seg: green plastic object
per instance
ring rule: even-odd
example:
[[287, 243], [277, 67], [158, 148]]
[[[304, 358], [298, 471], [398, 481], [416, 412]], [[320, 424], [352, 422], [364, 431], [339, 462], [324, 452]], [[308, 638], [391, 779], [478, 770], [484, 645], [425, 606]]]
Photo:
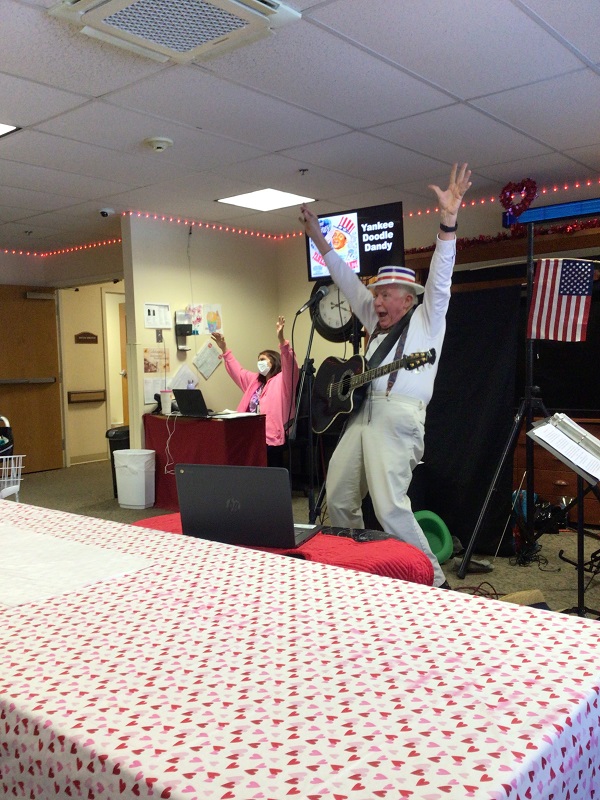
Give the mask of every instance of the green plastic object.
[[433, 552], [437, 558], [439, 563], [442, 564], [448, 560], [452, 555], [454, 550], [452, 538], [448, 528], [442, 519], [434, 512], [423, 510], [415, 513], [415, 517], [423, 531]]

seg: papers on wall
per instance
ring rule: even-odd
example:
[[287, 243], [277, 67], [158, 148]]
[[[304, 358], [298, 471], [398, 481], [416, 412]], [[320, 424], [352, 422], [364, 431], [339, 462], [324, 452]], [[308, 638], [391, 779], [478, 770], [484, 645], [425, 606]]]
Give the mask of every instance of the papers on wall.
[[204, 332], [210, 334], [217, 332], [222, 332], [223, 327], [222, 324], [222, 313], [221, 304], [203, 304], [204, 326], [205, 324]]
[[168, 329], [172, 328], [170, 307], [168, 304], [152, 303], [148, 303], [144, 305], [144, 322], [145, 328], [158, 329]]
[[219, 365], [221, 361], [220, 357], [221, 351], [213, 341], [209, 339], [203, 346], [194, 356], [193, 363], [203, 377], [207, 380]]
[[193, 328], [193, 332], [196, 336], [203, 332], [202, 323], [203, 325], [203, 308], [202, 304], [198, 304], [194, 305], [188, 305], [185, 310], [190, 319]]
[[533, 440], [551, 452], [560, 460], [591, 484], [595, 485], [600, 479], [600, 441], [564, 414], [556, 414], [535, 424], [533, 428], [527, 433]]
[[169, 388], [174, 389], [186, 389], [190, 382], [196, 385], [198, 380], [198, 376], [191, 368], [184, 364], [169, 381]]
[[170, 356], [169, 349], [164, 347], [156, 347], [144, 348], [143, 353], [144, 375], [144, 403], [149, 404], [154, 402], [154, 395], [160, 393], [161, 390], [168, 388], [168, 375], [170, 368]]
[[170, 356], [169, 349], [165, 347], [151, 347], [149, 348], [144, 348], [143, 354], [144, 364], [144, 374], [162, 376], [163, 380], [165, 375], [170, 371]]
[[205, 334], [211, 334], [215, 332], [222, 332], [222, 309], [221, 304], [201, 304], [191, 305], [186, 306], [185, 312], [190, 319], [193, 329], [194, 335]]
[[161, 378], [149, 378], [145, 377], [143, 382], [144, 388], [144, 403], [149, 404], [155, 402], [155, 394], [160, 394], [161, 390], [165, 389], [165, 380]]

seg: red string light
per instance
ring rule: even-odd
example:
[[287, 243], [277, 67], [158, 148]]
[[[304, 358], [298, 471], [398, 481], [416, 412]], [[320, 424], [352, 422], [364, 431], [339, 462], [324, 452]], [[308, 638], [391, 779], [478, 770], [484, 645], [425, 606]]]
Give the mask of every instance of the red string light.
[[45, 257], [70, 253], [93, 248], [108, 246], [122, 243], [122, 238], [113, 239], [81, 245], [63, 248], [51, 251], [42, 252], [32, 251], [27, 251], [5, 248], [0, 250], [3, 254], [22, 255], [37, 257]]
[[[304, 231], [295, 231], [284, 234], [275, 234], [253, 231], [206, 222], [170, 217], [157, 213], [128, 210], [121, 212], [121, 216], [144, 218], [150, 220], [180, 224], [202, 228], [239, 235], [252, 236], [277, 242], [291, 238], [304, 237]], [[106, 241], [91, 243], [53, 250], [44, 252], [19, 250], [7, 248], [0, 250], [3, 254], [21, 255], [37, 257], [45, 257], [77, 252], [86, 249], [119, 244], [123, 241], [120, 237]], [[546, 195], [600, 185], [600, 178], [576, 180], [571, 183], [539, 188], [538, 195]], [[439, 213], [439, 207], [406, 211], [404, 216], [408, 218], [419, 217], [433, 213]], [[473, 207], [490, 203], [495, 205], [497, 198], [492, 196], [469, 200], [469, 205]], [[422, 252], [430, 248], [416, 248], [408, 252]], [[475, 240], [479, 242], [491, 239], [482, 235]], [[462, 202], [461, 207], [466, 208], [468, 202]], [[464, 246], [471, 245], [465, 242]]]

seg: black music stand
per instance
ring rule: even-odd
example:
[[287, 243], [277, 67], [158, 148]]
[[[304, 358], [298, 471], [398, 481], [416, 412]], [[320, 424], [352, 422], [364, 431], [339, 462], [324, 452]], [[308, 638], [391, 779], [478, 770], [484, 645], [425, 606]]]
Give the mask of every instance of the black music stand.
[[[487, 513], [490, 501], [497, 488], [498, 481], [509, 457], [513, 452], [524, 420], [527, 432], [531, 429], [535, 411], [545, 417], [550, 416], [539, 394], [539, 387], [533, 385], [533, 339], [526, 339], [526, 379], [525, 392], [514, 420], [513, 426], [497, 467], [473, 532], [457, 572], [457, 577], [464, 579], [476, 541]], [[600, 213], [600, 199], [552, 205], [528, 210], [517, 219], [508, 213], [503, 215], [503, 225], [508, 228], [517, 223], [527, 225], [528, 238], [527, 257], [527, 317], [532, 299], [534, 271], [534, 223], [556, 221], [585, 216], [592, 216]], [[528, 542], [536, 538], [534, 532], [534, 461], [533, 441], [526, 436], [526, 529]]]
[[[582, 617], [592, 614], [600, 619], [600, 611], [588, 608], [585, 604], [584, 572], [589, 572], [594, 575], [600, 573], [600, 559], [597, 551], [592, 554], [589, 562], [585, 564], [584, 544], [585, 538], [584, 515], [584, 496], [592, 491], [600, 502], [600, 492], [597, 486], [598, 482], [594, 476], [590, 474], [574, 459], [573, 455], [569, 456], [555, 443], [546, 441], [536, 435], [546, 426], [554, 424], [551, 418], [534, 424], [528, 436], [551, 453], [566, 466], [577, 474], [577, 497], [569, 504], [565, 510], [577, 505], [577, 561], [575, 562], [563, 555], [565, 550], [560, 550], [558, 555], [562, 560], [575, 566], [577, 570], [577, 606], [567, 610], [563, 613], [575, 613]], [[578, 443], [579, 447], [575, 449], [575, 454], [579, 450], [585, 454], [585, 448]], [[566, 419], [565, 415], [554, 415]], [[588, 484], [584, 490], [584, 482]]]
[[596, 550], [591, 556], [589, 561], [585, 562], [584, 544], [585, 538], [584, 515], [583, 501], [585, 496], [589, 491], [593, 491], [600, 502], [600, 494], [596, 486], [590, 484], [584, 489], [584, 479], [578, 474], [577, 483], [577, 497], [575, 502], [577, 506], [577, 563], [564, 556], [564, 550], [559, 551], [559, 558], [577, 568], [577, 606], [566, 610], [565, 613], [575, 613], [579, 616], [585, 617], [589, 614], [593, 614], [600, 619], [600, 611], [587, 608], [585, 604], [585, 596], [584, 573], [589, 572], [594, 576], [600, 572], [600, 550]]

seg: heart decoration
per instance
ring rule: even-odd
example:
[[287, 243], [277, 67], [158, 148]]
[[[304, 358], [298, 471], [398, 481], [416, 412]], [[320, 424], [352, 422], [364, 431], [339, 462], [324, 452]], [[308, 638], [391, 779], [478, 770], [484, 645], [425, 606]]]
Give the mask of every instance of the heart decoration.
[[[530, 205], [537, 196], [537, 184], [532, 178], [527, 178], [518, 183], [510, 182], [503, 188], [499, 196], [501, 204], [512, 217], [516, 218], [529, 208]], [[513, 204], [515, 197], [521, 197], [520, 202]]]

